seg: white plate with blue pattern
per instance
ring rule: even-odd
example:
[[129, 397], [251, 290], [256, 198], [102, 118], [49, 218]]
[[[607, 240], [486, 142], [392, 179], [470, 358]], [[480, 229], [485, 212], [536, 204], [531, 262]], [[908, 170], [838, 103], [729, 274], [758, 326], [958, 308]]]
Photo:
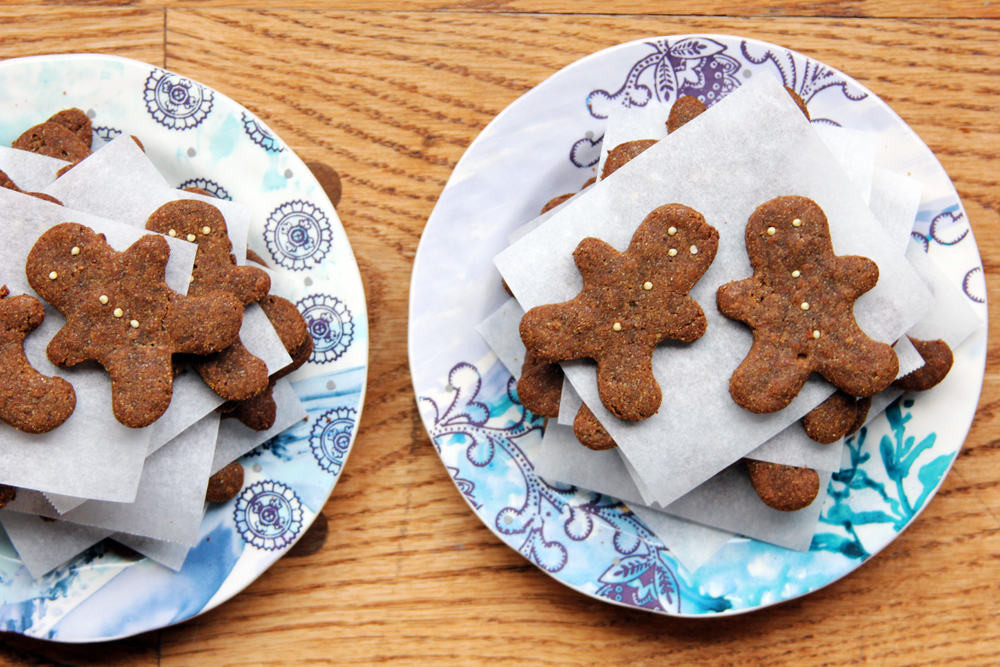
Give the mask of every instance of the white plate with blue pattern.
[[252, 205], [254, 211], [248, 245], [274, 268], [273, 292], [294, 301], [306, 320], [316, 348], [307, 363], [288, 378], [309, 413], [308, 420], [282, 433], [241, 459], [247, 475], [242, 493], [228, 503], [211, 506], [201, 527], [201, 539], [178, 574], [146, 559], [135, 562], [121, 559], [99, 545], [38, 580], [33, 580], [0, 530], [0, 629], [55, 641], [78, 642], [114, 639], [178, 623], [217, 606], [242, 590], [292, 547], [313, 522], [334, 488], [354, 441], [366, 388], [369, 338], [365, 295], [352, 249], [334, 207], [306, 166], [263, 122], [233, 100], [194, 81], [138, 61], [102, 55], [61, 55], [0, 61], [0, 141], [7, 143], [60, 109], [76, 106], [89, 113], [97, 136], [108, 140], [124, 132], [141, 138], [148, 156], [175, 187], [198, 186], [220, 197]]
[[955, 351], [955, 365], [944, 383], [928, 393], [905, 396], [848, 443], [850, 465], [833, 476], [819, 526], [809, 552], [796, 552], [745, 538], [733, 538], [709, 563], [691, 573], [676, 561], [668, 547], [616, 499], [573, 487], [548, 484], [536, 475], [531, 461], [540, 447], [542, 420], [521, 407], [512, 378], [476, 331], [476, 325], [507, 299], [492, 261], [513, 229], [531, 220], [551, 197], [579, 190], [597, 165], [608, 108], [672, 103], [680, 95], [694, 95], [710, 106], [751, 76], [776, 75], [808, 102], [813, 121], [878, 133], [879, 165], [911, 175], [925, 185], [914, 236], [986, 321], [986, 288], [978, 249], [962, 205], [946, 173], [926, 145], [884, 102], [848, 76], [803, 55], [760, 41], [725, 35], [683, 35], [636, 41], [604, 50], [568, 66], [513, 103], [484, 129], [459, 162], [434, 210], [419, 244], [411, 286], [409, 343], [411, 370], [422, 419], [451, 478], [480, 519], [502, 540], [542, 570], [575, 590], [608, 602], [676, 616], [720, 616], [749, 611], [807, 594], [848, 574], [891, 542], [926, 506], [950, 468], [968, 432], [982, 386], [986, 352], [986, 325]]

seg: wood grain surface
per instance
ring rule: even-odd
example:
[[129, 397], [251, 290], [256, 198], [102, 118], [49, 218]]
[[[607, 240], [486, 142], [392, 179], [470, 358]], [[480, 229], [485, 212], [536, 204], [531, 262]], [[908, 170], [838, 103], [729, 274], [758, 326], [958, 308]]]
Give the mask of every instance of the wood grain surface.
[[371, 338], [370, 383], [355, 449], [323, 515], [298, 546], [235, 599], [189, 623], [100, 646], [64, 646], [0, 634], [0, 665], [296, 665], [329, 664], [507, 665], [995, 665], [1000, 663], [1000, 367], [997, 335], [990, 335], [986, 379], [977, 417], [964, 449], [936, 497], [912, 527], [857, 572], [803, 599], [749, 615], [713, 620], [670, 619], [610, 606], [574, 593], [548, 577], [502, 543], [474, 516], [448, 478], [418, 418], [406, 354], [409, 279], [420, 234], [451, 171], [469, 144], [494, 116], [540, 81], [581, 57], [617, 43], [655, 35], [692, 32], [732, 33], [772, 41], [805, 53], [854, 76], [890, 104], [938, 155], [964, 200], [982, 253], [993, 318], [1000, 303], [1000, 2], [772, 2], [762, 9], [750, 2], [660, 3], [651, 0], [619, 4], [564, 0], [492, 2], [346, 2], [327, 12], [318, 0], [287, 3], [293, 9], [240, 9], [227, 2], [64, 3], [41, 9], [13, 2], [0, 7], [0, 57], [72, 51], [101, 51], [147, 60], [208, 84], [254, 110], [304, 159], [325, 162], [341, 172], [344, 194], [338, 210], [359, 261], [369, 305]]

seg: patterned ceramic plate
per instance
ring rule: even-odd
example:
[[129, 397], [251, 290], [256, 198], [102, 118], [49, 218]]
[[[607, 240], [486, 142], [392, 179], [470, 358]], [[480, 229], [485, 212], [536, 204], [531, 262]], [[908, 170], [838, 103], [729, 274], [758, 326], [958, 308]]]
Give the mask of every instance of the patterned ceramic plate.
[[127, 562], [97, 546], [39, 580], [33, 580], [0, 530], [0, 629], [60, 641], [92, 641], [126, 636], [180, 622], [217, 606], [247, 586], [292, 546], [320, 512], [335, 485], [353, 442], [367, 384], [368, 328], [364, 290], [351, 248], [335, 209], [302, 161], [254, 115], [227, 97], [196, 82], [140, 62], [108, 56], [74, 55], [0, 61], [0, 140], [7, 145], [22, 132], [62, 108], [76, 106], [88, 112], [97, 135], [108, 140], [123, 132], [141, 138], [147, 153], [169, 182], [179, 187], [197, 185], [223, 198], [250, 204], [255, 208], [248, 245], [276, 268], [272, 291], [294, 301], [307, 320], [316, 348], [306, 365], [289, 377], [310, 418], [263, 445], [241, 460], [247, 472], [243, 494], [226, 504], [211, 507], [201, 527], [201, 539], [178, 574], [148, 560]]
[[615, 499], [576, 488], [548, 484], [534, 473], [532, 461], [540, 445], [542, 420], [520, 406], [511, 378], [474, 329], [507, 298], [491, 260], [506, 244], [507, 233], [535, 217], [545, 202], [558, 194], [577, 191], [594, 172], [608, 110], [616, 105], [670, 104], [680, 95], [696, 96], [710, 106], [753, 76], [778, 76], [806, 100], [815, 121], [878, 133], [879, 164], [911, 175], [924, 183], [924, 197], [914, 235], [986, 320], [986, 293], [979, 253], [957, 193], [934, 155], [890, 108], [852, 78], [800, 54], [770, 44], [731, 36], [691, 35], [632, 42], [594, 54], [562, 70], [511, 105], [484, 130], [459, 162], [428, 223], [418, 251], [412, 280], [409, 343], [412, 375], [423, 421], [451, 477], [475, 512], [500, 538], [548, 574], [572, 588], [607, 601], [673, 615], [694, 616], [744, 612], [807, 594], [849, 573], [895, 538], [924, 508], [954, 461], [970, 426], [982, 384], [985, 361], [985, 326], [957, 351], [955, 365], [945, 383], [933, 391], [900, 400], [849, 443], [851, 465], [834, 476], [811, 550], [802, 554], [741, 537], [731, 540], [715, 558], [692, 574], [678, 563], [663, 542]]

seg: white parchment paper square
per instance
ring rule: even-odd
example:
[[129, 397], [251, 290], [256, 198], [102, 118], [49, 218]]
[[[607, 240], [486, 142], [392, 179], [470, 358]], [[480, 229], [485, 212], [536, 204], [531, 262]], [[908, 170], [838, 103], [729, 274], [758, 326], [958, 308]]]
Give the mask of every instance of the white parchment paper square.
[[83, 526], [63, 521], [45, 522], [39, 516], [7, 510], [0, 510], [0, 520], [19, 556], [33, 577], [38, 578], [68, 561], [81, 552], [99, 542], [113, 532], [105, 529]]
[[656, 144], [499, 255], [495, 262], [523, 308], [569, 300], [581, 290], [582, 282], [571, 255], [582, 237], [597, 236], [620, 250], [626, 248], [634, 230], [649, 211], [669, 202], [683, 203], [701, 212], [720, 233], [718, 257], [690, 294], [704, 308], [709, 325], [705, 337], [687, 346], [660, 346], [653, 357], [654, 371], [665, 394], [659, 414], [642, 422], [626, 424], [612, 418], [600, 404], [592, 363], [584, 361], [563, 363], [568, 378], [663, 504], [677, 499], [796, 420], [828, 396], [833, 388], [821, 380], [811, 379], [791, 406], [773, 415], [754, 415], [737, 406], [728, 394], [728, 378], [750, 348], [752, 337], [746, 325], [723, 318], [714, 307], [716, 290], [721, 284], [751, 275], [743, 238], [746, 221], [757, 206], [777, 196], [795, 194], [815, 199], [830, 220], [834, 250], [838, 255], [857, 254], [872, 258], [880, 268], [879, 285], [859, 299], [854, 310], [859, 323], [872, 338], [891, 343], [923, 315], [927, 307], [927, 292], [906, 260], [897, 253], [854, 186], [782, 87], [770, 77], [759, 77], [741, 87], [668, 140]]

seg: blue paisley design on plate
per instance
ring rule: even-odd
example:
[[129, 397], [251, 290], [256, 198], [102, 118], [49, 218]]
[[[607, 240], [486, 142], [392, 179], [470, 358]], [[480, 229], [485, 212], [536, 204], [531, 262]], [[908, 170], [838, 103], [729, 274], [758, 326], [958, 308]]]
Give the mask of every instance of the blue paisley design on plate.
[[344, 303], [335, 297], [324, 295], [314, 295], [305, 298], [296, 304], [306, 321], [308, 329], [314, 340], [314, 350], [309, 360], [318, 363], [333, 362], [344, 354], [353, 340], [354, 328], [351, 312]]
[[155, 69], [145, 81], [144, 97], [147, 111], [157, 123], [174, 130], [189, 130], [201, 124], [212, 110], [214, 102], [214, 95], [212, 91], [191, 80], [163, 70]]
[[279, 141], [266, 127], [263, 123], [249, 114], [244, 112], [241, 117], [244, 130], [253, 142], [271, 153], [278, 153], [284, 150]]
[[332, 235], [328, 217], [321, 209], [306, 201], [297, 200], [283, 204], [272, 212], [268, 217], [265, 227], [264, 237], [269, 251], [276, 262], [282, 267], [293, 270], [304, 270], [321, 263], [331, 249]]
[[203, 178], [192, 178], [181, 183], [177, 189], [185, 189], [190, 187], [199, 188], [208, 192], [213, 196], [217, 198], [232, 201], [232, 197], [226, 189], [214, 181]]
[[234, 513], [237, 529], [249, 545], [265, 550], [279, 550], [292, 543], [302, 528], [302, 508], [298, 497], [293, 490], [278, 481], [260, 481], [244, 490], [237, 501]]
[[356, 412], [353, 408], [335, 408], [322, 415], [314, 425], [310, 437], [310, 446], [313, 454], [321, 468], [336, 475], [341, 471], [355, 426]]

